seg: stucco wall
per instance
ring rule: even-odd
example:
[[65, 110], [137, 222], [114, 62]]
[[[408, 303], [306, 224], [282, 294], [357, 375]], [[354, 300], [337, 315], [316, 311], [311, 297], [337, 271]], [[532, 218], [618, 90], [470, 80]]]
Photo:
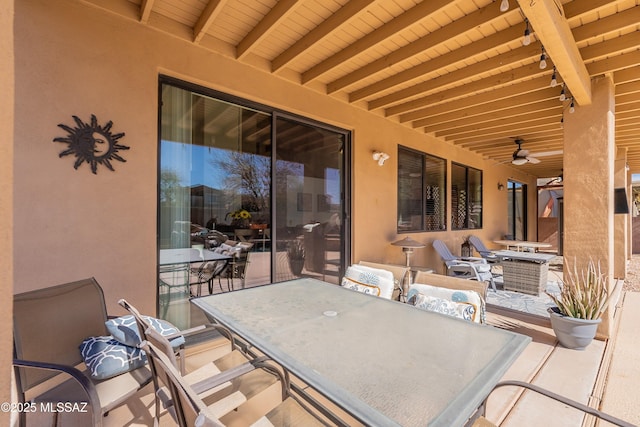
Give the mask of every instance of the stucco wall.
[[[484, 170], [484, 229], [476, 233], [488, 241], [505, 233], [507, 191], [497, 192], [497, 182], [513, 178], [535, 187], [535, 180], [505, 165], [499, 165], [366, 111], [226, 57], [150, 29], [133, 20], [126, 20], [74, 0], [59, 0], [53, 8], [48, 0], [26, 0], [16, 3], [16, 144], [16, 206], [15, 283], [18, 292], [94, 275], [105, 289], [107, 301], [112, 309], [120, 296], [137, 302], [144, 311], [151, 312], [155, 303], [157, 154], [157, 75], [166, 74], [354, 131], [353, 132], [353, 259], [404, 263], [403, 253], [388, 244], [396, 239], [397, 145], [400, 144]], [[57, 124], [74, 125], [72, 114], [87, 122], [94, 113], [102, 124], [112, 119], [114, 132], [126, 132], [120, 142], [132, 149], [121, 152], [127, 163], [114, 161], [115, 173], [101, 166], [94, 176], [85, 164], [75, 171], [72, 157], [57, 158], [66, 145], [51, 140], [67, 134]], [[441, 237], [457, 252], [466, 230], [452, 233], [419, 233], [411, 236], [426, 243]], [[416, 251], [413, 259], [414, 265], [440, 266], [431, 247]], [[373, 150], [385, 151], [392, 156], [381, 168], [370, 158]], [[536, 201], [529, 202], [529, 236], [535, 236]]]
[[[2, 142], [0, 142], [0, 205], [0, 260], [0, 294], [4, 296], [0, 300], [0, 322], [3, 326], [0, 330], [0, 341], [2, 349], [0, 353], [0, 403], [9, 402], [10, 398], [11, 385], [10, 381], [12, 368], [11, 361], [13, 356], [12, 345], [12, 300], [6, 296], [13, 294], [13, 230], [12, 226], [13, 214], [13, 149], [14, 91], [13, 20], [13, 1], [8, 1], [0, 9], [0, 85], [3, 89], [3, 93], [0, 99], [0, 128], [2, 132]], [[0, 425], [9, 425], [9, 413], [0, 412]]]

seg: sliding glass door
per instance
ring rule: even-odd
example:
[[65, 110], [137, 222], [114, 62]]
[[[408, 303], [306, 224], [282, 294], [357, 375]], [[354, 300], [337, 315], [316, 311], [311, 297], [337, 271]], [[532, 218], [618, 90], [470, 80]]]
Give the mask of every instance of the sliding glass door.
[[335, 282], [344, 268], [348, 245], [345, 224], [347, 208], [345, 204], [345, 166], [349, 139], [348, 132], [302, 118], [289, 115], [168, 79], [162, 79], [160, 86], [161, 105], [160, 114], [158, 224], [158, 302], [159, 316], [183, 325], [189, 309], [188, 296], [196, 291], [194, 275], [202, 260], [193, 257], [182, 263], [170, 263], [166, 254], [199, 252], [200, 256], [223, 245], [247, 249], [248, 264], [242, 272], [229, 268], [203, 288], [207, 291], [220, 292], [307, 276]]

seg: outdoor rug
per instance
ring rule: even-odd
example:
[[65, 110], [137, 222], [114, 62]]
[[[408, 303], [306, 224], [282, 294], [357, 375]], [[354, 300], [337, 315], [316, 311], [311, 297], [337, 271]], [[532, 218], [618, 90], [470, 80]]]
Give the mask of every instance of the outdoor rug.
[[[489, 304], [507, 308], [545, 317], [549, 317], [547, 312], [547, 308], [555, 306], [550, 297], [543, 293], [539, 296], [530, 295], [518, 292], [501, 290], [502, 284], [500, 281], [496, 281], [498, 289], [496, 292], [489, 288], [487, 295], [486, 303]], [[557, 295], [560, 291], [559, 286], [557, 281], [548, 281], [546, 290]]]

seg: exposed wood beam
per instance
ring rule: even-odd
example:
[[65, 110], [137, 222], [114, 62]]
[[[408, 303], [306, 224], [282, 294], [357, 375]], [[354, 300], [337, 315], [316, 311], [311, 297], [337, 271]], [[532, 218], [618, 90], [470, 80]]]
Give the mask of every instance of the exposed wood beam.
[[264, 17], [236, 46], [236, 59], [241, 59], [249, 53], [250, 49], [273, 32], [278, 30], [277, 25], [285, 19], [295, 10], [295, 6], [299, 3], [299, 0], [279, 0], [276, 4]]
[[459, 138], [454, 140], [454, 144], [457, 145], [467, 142], [474, 142], [490, 141], [499, 138], [506, 138], [525, 135], [530, 132], [557, 131], [561, 130], [561, 125], [558, 121], [557, 123], [537, 123], [536, 125], [526, 126], [517, 126], [507, 125], [503, 127], [503, 129], [488, 133], [483, 133], [477, 136], [472, 136], [465, 138]]
[[346, 48], [338, 52], [317, 65], [302, 73], [302, 83], [306, 84], [338, 66], [378, 44], [397, 33], [402, 31], [433, 14], [435, 12], [442, 8], [452, 4], [453, 2], [446, 0], [430, 0], [428, 1], [423, 1], [394, 19], [390, 21], [356, 41]]
[[215, 19], [222, 10], [228, 1], [229, 0], [210, 0], [200, 17], [198, 19], [193, 30], [193, 43], [199, 43], [202, 39]]
[[445, 137], [449, 139], [469, 133], [488, 130], [494, 128], [502, 128], [507, 121], [510, 124], [524, 123], [541, 120], [557, 121], [562, 112], [560, 105], [558, 105], [552, 110], [530, 110], [522, 114], [509, 116], [508, 120], [505, 118], [499, 118], [492, 120], [467, 125], [436, 132], [435, 137]]
[[[495, 5], [491, 4], [483, 8], [435, 31], [392, 52], [328, 84], [327, 93], [335, 92], [384, 70], [436, 46], [450, 39], [472, 30], [483, 24], [491, 23], [495, 20], [507, 18]], [[496, 34], [504, 33], [502, 39], [504, 43], [514, 40], [513, 34], [507, 34], [517, 32], [517, 37], [522, 36], [522, 31], [513, 27], [513, 31], [507, 30]], [[472, 53], [477, 54], [484, 49], [477, 44], [492, 46], [487, 40], [483, 39], [472, 44], [477, 50]], [[513, 10], [506, 13], [520, 16], [518, 11]], [[499, 39], [493, 43], [493, 47], [501, 44]], [[465, 48], [462, 48], [450, 53], [459, 52]], [[468, 51], [465, 58], [472, 56]], [[439, 60], [443, 55], [430, 61]], [[494, 37], [493, 35], [486, 38]]]
[[273, 59], [271, 66], [272, 72], [276, 72], [285, 66], [326, 37], [348, 22], [368, 7], [374, 0], [357, 0], [349, 2], [316, 27], [279, 55]]
[[578, 104], [583, 105], [590, 105], [592, 101], [591, 94], [591, 84], [590, 77], [565, 16], [561, 3], [557, 0], [517, 0], [521, 10], [528, 19], [538, 38], [544, 46], [548, 54], [552, 59], [559, 73]]
[[140, 7], [140, 22], [146, 24], [148, 21], [154, 4], [155, 0], [142, 0]]
[[637, 26], [640, 21], [640, 6], [634, 6], [636, 7], [624, 11], [623, 13], [618, 13], [599, 20], [593, 24], [581, 26], [573, 29], [573, 37], [578, 41], [601, 37], [605, 34], [616, 32], [629, 27]]

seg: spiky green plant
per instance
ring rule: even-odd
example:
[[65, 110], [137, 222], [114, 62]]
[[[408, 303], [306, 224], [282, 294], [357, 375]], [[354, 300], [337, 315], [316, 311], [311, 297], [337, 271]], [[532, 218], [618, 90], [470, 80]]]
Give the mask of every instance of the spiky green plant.
[[607, 276], [602, 273], [599, 261], [597, 264], [590, 260], [586, 269], [578, 270], [575, 260], [571, 270], [568, 261], [565, 260], [565, 268], [564, 279], [561, 283], [561, 291], [559, 295], [555, 295], [545, 291], [545, 292], [553, 301], [563, 315], [575, 318], [592, 320], [598, 319], [607, 307], [610, 299], [610, 295], [607, 289]]

